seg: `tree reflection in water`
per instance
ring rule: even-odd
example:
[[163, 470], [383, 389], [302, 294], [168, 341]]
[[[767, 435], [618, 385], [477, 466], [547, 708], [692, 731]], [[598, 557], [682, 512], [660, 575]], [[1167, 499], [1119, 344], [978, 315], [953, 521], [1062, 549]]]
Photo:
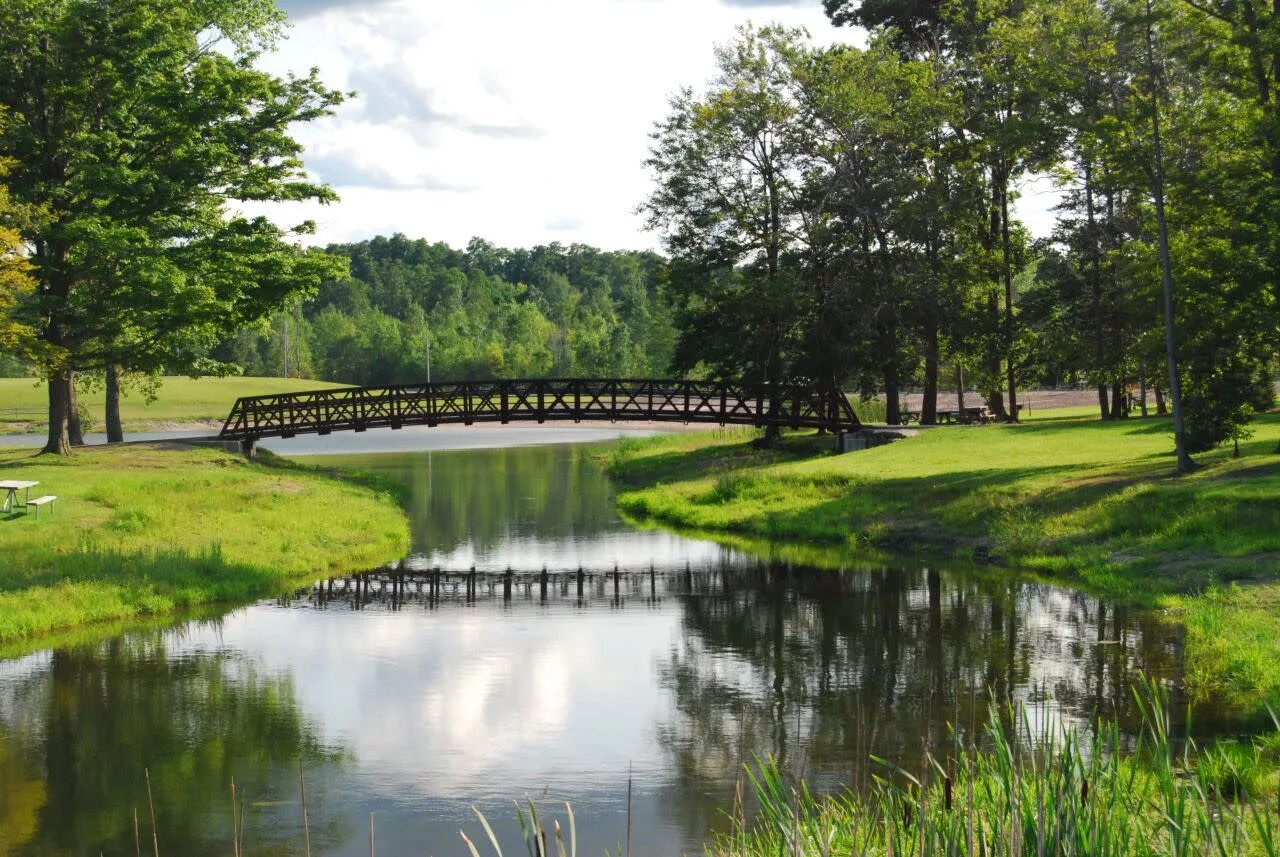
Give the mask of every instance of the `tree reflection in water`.
[[1132, 726], [1137, 720], [1129, 688], [1136, 671], [1171, 678], [1173, 711], [1186, 708], [1180, 693], [1181, 630], [1146, 612], [1110, 607], [1087, 595], [1011, 578], [939, 571], [866, 570], [826, 572], [773, 565], [722, 572], [716, 586], [681, 596], [684, 638], [659, 665], [660, 682], [673, 696], [675, 713], [657, 732], [678, 773], [672, 780], [670, 807], [690, 830], [724, 825], [722, 809], [733, 801], [733, 783], [744, 763], [769, 756], [819, 788], [860, 787], [874, 773], [889, 773], [868, 760], [871, 753], [918, 772], [928, 746], [945, 755], [952, 723], [965, 735], [982, 726], [989, 703], [1035, 703], [1052, 717], [1086, 727], [1099, 714]]
[[402, 496], [412, 527], [412, 551], [408, 564], [418, 567], [442, 566], [456, 570], [473, 565], [495, 571], [510, 566], [531, 571], [545, 564], [560, 571], [580, 565], [600, 569], [618, 562], [644, 564], [689, 558], [697, 562], [723, 552], [713, 544], [682, 539], [666, 532], [637, 530], [621, 520], [613, 503], [614, 488], [588, 448], [569, 444], [402, 455], [362, 455], [326, 457], [326, 466], [372, 472], [405, 485]]
[[[290, 677], [266, 675], [234, 650], [170, 651], [173, 634], [147, 633], [122, 637], [97, 646], [60, 650], [8, 664], [0, 679], [0, 784], [5, 800], [0, 816], [0, 855], [134, 853], [133, 811], [138, 809], [144, 846], [151, 837], [145, 773], [150, 772], [161, 853], [187, 855], [226, 854], [230, 840], [231, 778], [246, 803], [246, 836], [258, 853], [293, 853], [300, 844], [297, 769], [299, 755], [318, 774], [308, 796], [316, 818], [325, 818], [327, 768], [344, 765], [343, 753], [320, 745], [316, 729], [299, 709]], [[322, 846], [347, 838], [347, 833], [331, 824], [312, 829], [313, 841]]]

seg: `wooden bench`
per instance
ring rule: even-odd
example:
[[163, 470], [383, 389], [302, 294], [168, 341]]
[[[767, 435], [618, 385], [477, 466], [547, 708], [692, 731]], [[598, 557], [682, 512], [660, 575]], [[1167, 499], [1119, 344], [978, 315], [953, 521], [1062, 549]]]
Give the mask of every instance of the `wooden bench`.
[[43, 496], [32, 500], [28, 500], [25, 505], [28, 507], [35, 507], [35, 511], [36, 519], [38, 520], [41, 506], [49, 505], [51, 515], [53, 512], [53, 505], [57, 498], [56, 496]]

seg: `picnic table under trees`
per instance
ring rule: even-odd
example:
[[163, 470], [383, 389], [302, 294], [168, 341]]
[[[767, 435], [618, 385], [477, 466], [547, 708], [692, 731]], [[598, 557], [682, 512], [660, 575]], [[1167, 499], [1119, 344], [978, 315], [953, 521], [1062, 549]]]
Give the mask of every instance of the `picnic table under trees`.
[[[30, 502], [30, 489], [38, 486], [39, 482], [19, 481], [0, 481], [0, 492], [4, 492], [4, 498], [0, 506], [0, 512], [7, 514], [12, 514], [16, 508], [25, 508]], [[17, 503], [17, 496], [19, 492], [24, 492], [23, 503]]]

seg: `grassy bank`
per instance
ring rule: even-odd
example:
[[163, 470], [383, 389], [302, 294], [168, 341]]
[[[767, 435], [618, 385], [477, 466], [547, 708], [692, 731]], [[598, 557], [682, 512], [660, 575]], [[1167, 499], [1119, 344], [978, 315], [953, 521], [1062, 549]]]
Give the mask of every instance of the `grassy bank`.
[[55, 514], [0, 516], [0, 650], [10, 652], [41, 636], [94, 623], [107, 623], [272, 594], [307, 576], [372, 568], [403, 553], [408, 545], [407, 521], [394, 499], [371, 487], [298, 467], [274, 467], [208, 449], [160, 445], [87, 448], [65, 460], [21, 450], [0, 450], [0, 479], [41, 482], [37, 492], [59, 496]]
[[[127, 431], [140, 431], [186, 423], [221, 423], [227, 416], [236, 400], [241, 397], [277, 394], [342, 386], [325, 382], [284, 378], [235, 377], [194, 379], [179, 377], [167, 377], [158, 391], [157, 399], [149, 404], [140, 392], [125, 392], [121, 400], [121, 415]], [[47, 408], [47, 392], [44, 384], [30, 378], [0, 378], [0, 433], [18, 433], [38, 429], [42, 414]], [[104, 392], [100, 389], [82, 393], [79, 400], [97, 418], [99, 430], [104, 416]]]
[[1191, 477], [1173, 478], [1168, 421], [1153, 419], [1114, 423], [1044, 416], [1021, 426], [957, 427], [922, 431], [917, 437], [868, 451], [836, 456], [810, 438], [792, 438], [778, 451], [760, 451], [751, 445], [749, 436], [725, 432], [625, 442], [614, 454], [610, 469], [622, 486], [618, 505], [630, 516], [667, 525], [738, 536], [828, 545], [846, 552], [869, 547], [918, 550], [1003, 563], [1076, 584], [1115, 599], [1178, 610], [1187, 625], [1190, 676], [1202, 693], [1228, 693], [1238, 701], [1280, 700], [1280, 587], [1273, 583], [1280, 572], [1280, 457], [1274, 453], [1280, 434], [1280, 415], [1263, 416], [1238, 460], [1226, 449], [1202, 457], [1203, 468]]

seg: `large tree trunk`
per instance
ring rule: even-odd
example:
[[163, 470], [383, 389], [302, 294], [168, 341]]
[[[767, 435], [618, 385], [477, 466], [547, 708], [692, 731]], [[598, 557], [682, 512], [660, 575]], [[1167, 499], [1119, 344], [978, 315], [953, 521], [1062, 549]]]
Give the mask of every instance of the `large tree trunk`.
[[1112, 384], [1111, 393], [1111, 418], [1114, 420], [1124, 419], [1128, 417], [1128, 413], [1127, 392], [1124, 385], [1118, 382]]
[[1168, 411], [1165, 397], [1161, 388], [1157, 386], [1153, 388], [1156, 402], [1156, 412], [1158, 416], [1166, 416]]
[[886, 404], [886, 420], [889, 425], [898, 425], [901, 419], [900, 382], [897, 354], [897, 326], [892, 322], [881, 327], [881, 347], [886, 358], [882, 366]]
[[72, 451], [68, 430], [68, 414], [70, 407], [70, 377], [55, 376], [48, 381], [49, 413], [47, 443], [43, 450], [44, 453], [58, 455], [70, 455]]
[[79, 409], [78, 394], [75, 384], [75, 378], [73, 373], [69, 378], [67, 420], [68, 434], [70, 442], [73, 447], [85, 446], [85, 442], [83, 434], [83, 427]]
[[920, 425], [934, 425], [937, 421], [937, 409], [939, 358], [938, 328], [936, 320], [931, 315], [927, 322], [925, 332], [926, 344], [924, 386], [920, 414]]
[[105, 423], [108, 443], [112, 444], [124, 442], [124, 435], [120, 413], [120, 389], [118, 368], [114, 365], [109, 365], [106, 370], [105, 409]]
[[957, 414], [962, 415], [966, 405], [966, 382], [964, 376], [963, 364], [957, 361], [956, 366], [957, 411]]
[[898, 373], [896, 365], [887, 364], [884, 369], [884, 375], [886, 406], [886, 420], [889, 425], [898, 425], [901, 421], [901, 410]]

